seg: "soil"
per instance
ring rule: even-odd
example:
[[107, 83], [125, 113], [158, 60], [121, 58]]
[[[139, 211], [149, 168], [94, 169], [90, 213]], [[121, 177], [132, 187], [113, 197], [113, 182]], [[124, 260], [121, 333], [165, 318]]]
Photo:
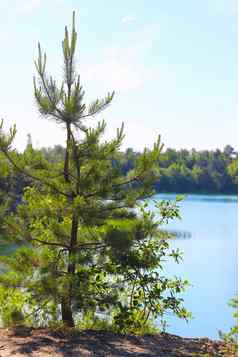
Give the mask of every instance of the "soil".
[[206, 338], [183, 338], [174, 335], [163, 333], [156, 335], [146, 335], [142, 337], [129, 335], [122, 335], [104, 331], [91, 331], [93, 330], [81, 331], [70, 330], [64, 331], [60, 330], [34, 329], [21, 328], [13, 330], [0, 329], [0, 357], [13, 356], [17, 357], [24, 356], [36, 356], [44, 357], [49, 356], [53, 357], [57, 356], [67, 357], [71, 356], [90, 357], [133, 357], [143, 357], [147, 356], [156, 357], [177, 357], [181, 356], [192, 357], [211, 357], [215, 356], [238, 357], [238, 351], [237, 346], [218, 341], [212, 341]]

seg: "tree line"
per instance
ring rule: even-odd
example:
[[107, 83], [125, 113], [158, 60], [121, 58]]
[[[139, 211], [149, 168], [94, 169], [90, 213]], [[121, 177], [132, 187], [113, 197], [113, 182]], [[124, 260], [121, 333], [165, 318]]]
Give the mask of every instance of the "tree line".
[[[199, 151], [194, 149], [190, 150], [183, 149], [177, 150], [170, 148], [163, 151], [157, 161], [159, 176], [154, 185], [156, 192], [169, 193], [190, 193], [213, 194], [238, 194], [238, 154], [232, 146], [228, 145], [222, 150], [203, 150]], [[121, 174], [125, 176], [134, 169], [141, 153], [133, 150], [131, 147], [123, 152], [119, 152], [114, 162]], [[51, 162], [56, 162], [62, 160], [64, 155], [64, 147], [57, 145], [53, 148], [43, 148], [41, 150], [45, 158]]]
[[[159, 193], [185, 193], [208, 194], [238, 194], [238, 153], [229, 144], [222, 150], [208, 150], [198, 151], [194, 149], [190, 150], [183, 149], [179, 150], [168, 148], [161, 153], [157, 165], [158, 177], [154, 183], [154, 192]], [[6, 202], [6, 194], [11, 202], [10, 207], [14, 209], [22, 197], [24, 188], [32, 181], [24, 175], [18, 172], [13, 168], [7, 173], [6, 159], [1, 154], [0, 159], [0, 192], [1, 190], [0, 198], [5, 193], [4, 201]], [[34, 151], [40, 162], [43, 158], [53, 164], [63, 162], [65, 154], [65, 148], [61, 145], [57, 145], [47, 148], [33, 149], [31, 138], [29, 136], [27, 145], [24, 153], [17, 153], [18, 157], [25, 157], [27, 152]], [[129, 148], [124, 151], [119, 151], [113, 160], [113, 164], [121, 175], [126, 177], [130, 171], [134, 170], [141, 155], [141, 153]]]

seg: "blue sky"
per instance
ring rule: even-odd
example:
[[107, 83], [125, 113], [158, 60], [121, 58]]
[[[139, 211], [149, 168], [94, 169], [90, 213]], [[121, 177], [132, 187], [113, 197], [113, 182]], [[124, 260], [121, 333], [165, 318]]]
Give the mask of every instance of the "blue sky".
[[50, 146], [64, 142], [64, 131], [48, 120], [39, 118], [34, 102], [32, 86], [32, 77], [35, 71], [33, 61], [37, 54], [37, 45], [38, 39], [47, 53], [48, 61], [48, 72], [60, 78], [62, 67], [61, 42], [65, 24], [71, 24], [72, 10], [76, 10], [78, 37], [77, 64], [89, 101], [112, 90], [116, 90], [116, 96], [111, 107], [96, 119], [104, 118], [108, 125], [106, 138], [112, 137], [120, 123], [124, 120], [126, 137], [124, 146], [142, 150], [144, 146], [150, 147], [160, 133], [166, 147], [207, 149], [222, 148], [228, 143], [238, 150], [238, 0], [122, 0], [118, 1], [98, 0], [1, 0], [0, 5], [0, 116], [4, 118], [6, 127], [16, 123], [18, 131], [16, 146], [21, 149], [25, 146], [27, 133], [31, 133], [35, 146]]

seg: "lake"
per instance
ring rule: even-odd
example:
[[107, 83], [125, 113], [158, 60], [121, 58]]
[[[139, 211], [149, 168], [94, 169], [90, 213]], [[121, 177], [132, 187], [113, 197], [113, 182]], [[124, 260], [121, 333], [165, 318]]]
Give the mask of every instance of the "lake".
[[[189, 232], [188, 238], [172, 240], [170, 246], [180, 248], [183, 252], [183, 262], [179, 264], [171, 263], [166, 268], [166, 274], [179, 276], [190, 281], [191, 285], [183, 296], [185, 301], [185, 306], [193, 315], [193, 319], [187, 323], [174, 317], [168, 317], [169, 327], [167, 332], [189, 337], [203, 337], [218, 338], [218, 330], [227, 331], [234, 324], [233, 313], [233, 309], [227, 305], [229, 301], [238, 291], [238, 196], [222, 196], [188, 195], [184, 201], [180, 202], [182, 220], [175, 221], [168, 225], [169, 229]], [[156, 195], [154, 199], [174, 199], [176, 195]], [[152, 210], [154, 209], [152, 199], [149, 205]]]

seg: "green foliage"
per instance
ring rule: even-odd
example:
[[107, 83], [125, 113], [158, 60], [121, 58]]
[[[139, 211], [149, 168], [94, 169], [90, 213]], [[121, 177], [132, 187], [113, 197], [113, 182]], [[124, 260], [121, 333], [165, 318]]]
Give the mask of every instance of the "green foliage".
[[233, 316], [235, 319], [235, 324], [230, 330], [228, 333], [224, 333], [220, 332], [220, 336], [226, 341], [230, 341], [238, 344], [238, 297], [236, 297], [232, 299], [229, 304], [231, 307], [235, 309]]
[[[197, 151], [193, 149], [189, 151], [184, 149], [180, 150], [168, 149], [160, 155], [158, 162], [159, 176], [155, 183], [155, 188], [157, 192], [190, 193], [209, 193], [238, 194], [238, 161], [237, 154], [231, 146], [227, 145], [223, 151], [219, 150], [211, 151], [206, 150], [202, 151]], [[117, 163], [119, 171], [125, 175], [135, 167], [136, 161], [141, 154], [130, 149], [124, 153], [120, 153]]]
[[180, 253], [170, 249], [168, 235], [163, 229], [170, 219], [180, 218], [177, 203], [164, 202], [156, 202], [157, 214], [149, 212], [145, 200], [154, 194], [153, 183], [158, 177], [158, 161], [163, 147], [159, 136], [152, 150], [146, 150], [134, 160], [133, 167], [123, 176], [115, 163], [120, 155], [120, 149], [124, 136], [124, 126], [117, 130], [115, 138], [109, 141], [101, 140], [107, 126], [103, 120], [92, 127], [88, 127], [86, 119], [102, 111], [111, 103], [114, 93], [109, 94], [103, 99], [97, 99], [88, 106], [83, 101], [84, 93], [80, 83], [80, 78], [76, 73], [74, 59], [77, 36], [75, 29], [74, 15], [71, 37], [66, 27], [63, 43], [64, 73], [63, 81], [59, 86], [54, 79], [46, 74], [46, 57], [39, 44], [36, 65], [38, 78], [34, 80], [34, 92], [37, 105], [42, 116], [52, 119], [66, 129], [66, 149], [58, 151], [57, 157], [45, 156], [50, 153], [34, 150], [30, 141], [23, 154], [19, 154], [10, 148], [15, 134], [15, 126], [7, 135], [0, 129], [0, 149], [10, 167], [28, 180], [20, 204], [5, 218], [5, 240], [10, 244], [14, 244], [15, 250], [13, 254], [0, 257], [0, 262], [5, 269], [0, 278], [0, 300], [8, 302], [1, 305], [1, 315], [6, 325], [21, 317], [28, 323], [36, 325], [53, 325], [61, 321], [67, 326], [95, 324], [100, 325], [99, 313], [107, 317], [109, 325], [118, 331], [125, 332], [129, 331], [136, 332], [150, 330], [153, 322], [158, 316], [163, 319], [166, 312], [171, 311], [181, 318], [186, 319], [190, 316], [183, 306], [183, 301], [177, 295], [184, 291], [188, 283], [176, 277], [168, 278], [163, 270], [164, 261], [168, 259], [180, 260]]
[[[180, 151], [169, 149], [161, 153], [153, 174], [155, 179], [154, 188], [156, 192], [175, 193], [179, 192], [186, 193], [232, 194], [238, 194], [238, 165], [237, 154], [233, 150], [232, 154], [227, 155], [227, 147], [222, 151], [219, 150], [213, 151], [178, 150]], [[122, 177], [132, 175], [141, 153], [135, 152], [131, 149], [128, 149], [124, 152], [118, 151], [112, 160], [113, 168], [119, 172]], [[49, 163], [59, 163], [64, 160], [65, 148], [59, 144], [52, 148], [42, 148], [38, 153]], [[19, 172], [13, 172], [12, 180], [17, 184], [17, 188], [12, 186], [11, 190], [11, 194], [15, 195], [16, 189], [18, 194], [22, 192], [25, 185], [30, 183], [27, 177], [23, 175], [19, 179]], [[7, 167], [6, 159], [0, 157], [1, 164], [0, 171], [0, 184], [4, 192], [9, 192], [6, 186], [10, 183], [5, 175]], [[20, 154], [17, 154], [18, 160], [22, 160]], [[37, 159], [35, 164], [37, 166]]]
[[23, 314], [24, 307], [27, 302], [27, 297], [24, 293], [17, 289], [13, 288], [8, 288], [7, 290], [6, 286], [2, 285], [1, 287], [0, 285], [0, 310], [1, 322], [6, 326], [14, 326], [18, 324], [26, 324], [27, 322], [27, 317]]

